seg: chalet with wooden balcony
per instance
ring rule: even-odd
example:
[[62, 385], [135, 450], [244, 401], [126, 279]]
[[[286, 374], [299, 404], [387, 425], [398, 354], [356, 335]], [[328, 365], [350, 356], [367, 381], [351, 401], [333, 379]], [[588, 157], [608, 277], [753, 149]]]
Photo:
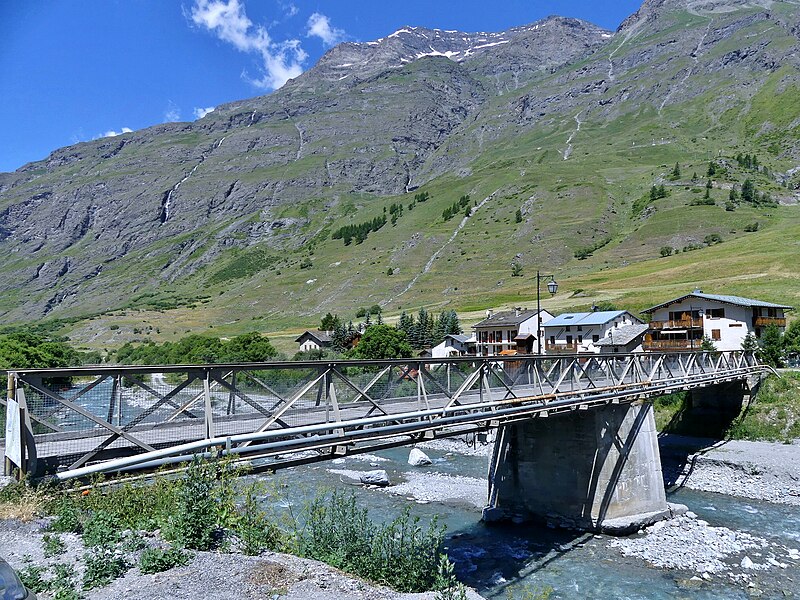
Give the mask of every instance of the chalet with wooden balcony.
[[717, 350], [739, 350], [746, 334], [751, 333], [758, 339], [766, 326], [774, 324], [782, 330], [786, 327], [785, 311], [793, 307], [763, 301], [735, 296], [706, 294], [699, 290], [647, 309], [641, 312], [652, 316], [643, 344], [644, 351], [690, 351], [699, 349], [704, 337], [711, 339]]
[[487, 311], [487, 317], [473, 326], [476, 352], [478, 356], [495, 356], [505, 352], [506, 355], [515, 352], [521, 354], [531, 354], [537, 352], [537, 341], [542, 334], [541, 330], [537, 331], [539, 323], [543, 325], [552, 319], [554, 315], [543, 309], [540, 316], [536, 310], [528, 310], [524, 308], [517, 308], [512, 311], [503, 311], [497, 312]]
[[[600, 353], [601, 349], [598, 345], [600, 341], [613, 336], [621, 330], [633, 325], [643, 325], [642, 321], [631, 313], [627, 311], [597, 311], [591, 312], [566, 313], [558, 316], [544, 325], [545, 343], [545, 354]], [[622, 346], [627, 346], [629, 340]]]

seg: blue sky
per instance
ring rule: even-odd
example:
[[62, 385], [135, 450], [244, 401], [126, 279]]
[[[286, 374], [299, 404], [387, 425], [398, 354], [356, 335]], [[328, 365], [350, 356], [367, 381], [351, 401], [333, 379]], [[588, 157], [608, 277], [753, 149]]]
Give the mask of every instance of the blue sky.
[[552, 14], [579, 17], [611, 29], [639, 7], [639, 0], [598, 1], [468, 0], [315, 0], [0, 0], [0, 171], [11, 171], [30, 161], [42, 159], [58, 147], [173, 120], [190, 121], [217, 104], [267, 93], [314, 64], [325, 50], [341, 40], [366, 41], [382, 37], [406, 25], [470, 31], [496, 31], [531, 22]]

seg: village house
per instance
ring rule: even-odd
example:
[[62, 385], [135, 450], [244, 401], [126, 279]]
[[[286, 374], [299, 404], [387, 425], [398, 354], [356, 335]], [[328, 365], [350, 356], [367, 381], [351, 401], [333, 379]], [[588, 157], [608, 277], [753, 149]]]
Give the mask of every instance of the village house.
[[[502, 311], [495, 313], [489, 309], [486, 318], [473, 326], [477, 356], [491, 356], [516, 353], [525, 354], [535, 353], [537, 349], [537, 340], [542, 334], [537, 331], [539, 320], [539, 313], [535, 310], [529, 310], [522, 308], [516, 308], [511, 311]], [[542, 325], [552, 319], [554, 315], [543, 309], [540, 316]]]
[[706, 294], [699, 290], [690, 293], [647, 309], [641, 313], [651, 315], [651, 322], [643, 344], [644, 350], [655, 351], [675, 351], [699, 349], [704, 337], [708, 337], [720, 351], [741, 349], [742, 342], [749, 332], [759, 339], [768, 325], [777, 325], [782, 332], [786, 326], [785, 312], [793, 307], [737, 296]]
[[332, 344], [332, 339], [328, 332], [318, 331], [311, 331], [307, 330], [300, 335], [295, 341], [300, 344], [299, 351], [302, 352], [315, 351], [330, 347]]
[[608, 337], [613, 338], [620, 329], [643, 324], [641, 320], [628, 311], [617, 311], [604, 311], [565, 313], [547, 322], [544, 327], [545, 344], [544, 348], [545, 354], [580, 353], [600, 353], [602, 348], [596, 344]]
[[475, 340], [469, 336], [462, 334], [448, 334], [441, 343], [431, 348], [431, 358], [442, 358], [456, 356], [462, 356], [470, 354], [475, 354]]
[[609, 330], [609, 335], [593, 343], [599, 350], [600, 354], [627, 354], [641, 352], [643, 351], [643, 340], [649, 326], [643, 323], [634, 323], [634, 324], [623, 326], [616, 329]]

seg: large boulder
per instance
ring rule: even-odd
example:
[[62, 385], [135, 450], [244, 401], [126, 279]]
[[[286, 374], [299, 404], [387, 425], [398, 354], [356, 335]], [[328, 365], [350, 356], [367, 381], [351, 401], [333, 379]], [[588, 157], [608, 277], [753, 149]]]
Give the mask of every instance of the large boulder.
[[372, 485], [384, 487], [391, 485], [387, 472], [384, 470], [373, 470], [361, 474], [360, 479], [361, 483], [368, 485]]
[[408, 464], [416, 467], [421, 466], [426, 466], [432, 464], [432, 460], [422, 451], [416, 448], [412, 448], [410, 452], [408, 460]]

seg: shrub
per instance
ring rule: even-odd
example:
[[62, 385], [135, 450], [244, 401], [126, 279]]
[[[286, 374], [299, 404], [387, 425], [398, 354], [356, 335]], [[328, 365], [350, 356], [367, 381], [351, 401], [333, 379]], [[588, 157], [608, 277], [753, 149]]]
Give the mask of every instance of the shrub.
[[186, 565], [192, 559], [190, 554], [178, 548], [163, 549], [157, 548], [148, 548], [142, 552], [139, 562], [139, 568], [142, 573], [151, 574], [162, 572], [178, 566]]
[[121, 541], [121, 532], [117, 529], [118, 525], [110, 514], [104, 511], [98, 511], [89, 518], [83, 527], [83, 542], [88, 547], [108, 546], [113, 546]]
[[296, 533], [296, 542], [301, 555], [328, 563], [333, 566], [405, 592], [417, 592], [432, 589], [436, 581], [440, 547], [443, 539], [444, 527], [439, 527], [434, 517], [426, 530], [419, 525], [419, 518], [411, 518], [409, 508], [389, 524], [378, 525], [369, 520], [367, 510], [357, 507], [354, 494], [345, 495], [335, 491], [329, 496], [318, 496], [307, 509], [304, 528]]
[[278, 549], [282, 544], [282, 534], [276, 525], [272, 523], [267, 515], [258, 503], [258, 495], [264, 491], [263, 485], [254, 482], [243, 490], [244, 500], [238, 511], [236, 530], [242, 545], [242, 552], [247, 555], [256, 556], [266, 549]]
[[83, 579], [83, 588], [87, 590], [97, 587], [102, 587], [108, 584], [112, 581], [122, 576], [128, 570], [128, 565], [123, 555], [119, 551], [114, 548], [103, 546], [98, 546], [87, 551], [84, 555], [84, 562], [86, 567]]
[[45, 534], [42, 539], [44, 557], [51, 557], [65, 553], [66, 545], [57, 535], [52, 536], [48, 534]]
[[660, 250], [660, 256], [663, 257], [667, 257], [672, 255], [674, 251], [674, 249], [670, 246], [663, 246]]
[[185, 547], [198, 550], [209, 550], [214, 546], [217, 529], [217, 504], [214, 497], [215, 481], [213, 474], [212, 467], [195, 457], [188, 468], [178, 495], [177, 510], [174, 533], [176, 540]]

